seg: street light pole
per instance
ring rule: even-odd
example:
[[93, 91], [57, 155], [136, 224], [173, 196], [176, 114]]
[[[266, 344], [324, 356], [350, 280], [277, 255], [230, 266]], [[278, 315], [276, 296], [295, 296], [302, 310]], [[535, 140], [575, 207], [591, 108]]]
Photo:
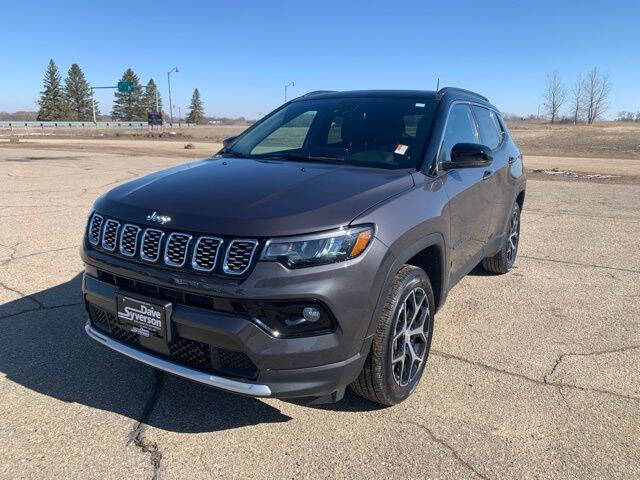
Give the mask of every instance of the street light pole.
[[289, 86], [295, 86], [295, 85], [294, 81], [291, 81], [291, 82], [285, 85], [284, 88], [284, 101], [286, 104], [287, 100], [287, 90]]
[[178, 67], [176, 66], [167, 73], [168, 81], [168, 87], [170, 106], [170, 110], [171, 126], [173, 122], [172, 102], [171, 95], [170, 74], [175, 71], [177, 74], [178, 70]]

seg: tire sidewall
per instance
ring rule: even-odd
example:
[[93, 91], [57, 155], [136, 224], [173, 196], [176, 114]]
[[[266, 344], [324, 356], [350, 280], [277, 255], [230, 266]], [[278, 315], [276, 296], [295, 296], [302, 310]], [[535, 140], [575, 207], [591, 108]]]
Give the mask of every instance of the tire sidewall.
[[[394, 299], [393, 315], [389, 320], [385, 338], [383, 339], [384, 345], [384, 352], [382, 366], [384, 370], [381, 374], [385, 388], [394, 404], [402, 401], [412, 394], [421, 379], [429, 355], [431, 342], [433, 336], [434, 304], [433, 292], [429, 281], [424, 271], [420, 269], [416, 268], [404, 279], [402, 288], [398, 289]], [[417, 287], [422, 287], [426, 293], [429, 306], [429, 313], [428, 326], [426, 332], [427, 336], [426, 351], [425, 358], [415, 378], [408, 384], [402, 387], [395, 380], [391, 369], [392, 349], [392, 342], [396, 318], [401, 307], [401, 303], [409, 292]]]

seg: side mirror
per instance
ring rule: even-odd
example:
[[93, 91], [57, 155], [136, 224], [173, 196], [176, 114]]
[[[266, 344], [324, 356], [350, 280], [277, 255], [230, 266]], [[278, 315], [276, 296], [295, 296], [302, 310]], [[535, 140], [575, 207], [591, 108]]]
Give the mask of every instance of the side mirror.
[[238, 136], [231, 136], [233, 137], [228, 137], [223, 140], [223, 146], [225, 149], [230, 147], [231, 144], [235, 141]]
[[451, 161], [447, 162], [443, 162], [442, 167], [446, 170], [457, 168], [471, 168], [484, 167], [488, 165], [492, 162], [493, 158], [490, 148], [484, 145], [469, 143], [458, 143], [453, 146], [450, 157]]

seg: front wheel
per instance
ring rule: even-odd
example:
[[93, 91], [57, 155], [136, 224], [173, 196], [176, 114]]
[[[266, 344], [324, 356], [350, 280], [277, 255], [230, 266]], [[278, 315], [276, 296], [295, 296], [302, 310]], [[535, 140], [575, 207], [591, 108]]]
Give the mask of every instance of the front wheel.
[[520, 233], [520, 209], [517, 201], [513, 207], [510, 216], [508, 233], [499, 252], [495, 256], [482, 259], [482, 265], [484, 269], [490, 272], [503, 274], [508, 272], [514, 266], [518, 248]]
[[371, 349], [359, 377], [351, 384], [351, 388], [356, 394], [378, 403], [389, 406], [402, 402], [414, 391], [421, 378], [429, 352], [433, 330], [433, 321], [435, 310], [433, 292], [428, 278], [425, 272], [417, 267], [406, 265], [397, 273], [380, 316]]

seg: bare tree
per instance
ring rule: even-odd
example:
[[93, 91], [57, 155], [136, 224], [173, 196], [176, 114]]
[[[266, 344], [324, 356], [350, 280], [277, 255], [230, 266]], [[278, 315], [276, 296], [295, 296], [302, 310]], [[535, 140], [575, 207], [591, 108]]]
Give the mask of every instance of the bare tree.
[[573, 118], [573, 123], [577, 124], [582, 114], [584, 102], [585, 86], [585, 82], [582, 76], [582, 73], [579, 73], [574, 84], [571, 89], [571, 114]]
[[544, 103], [547, 113], [550, 118], [551, 123], [554, 123], [558, 115], [561, 106], [565, 103], [567, 94], [565, 87], [562, 84], [558, 71], [556, 70], [547, 76], [544, 98], [545, 102]]
[[608, 75], [600, 73], [597, 67], [587, 73], [585, 80], [585, 90], [584, 113], [588, 124], [592, 124], [597, 119], [602, 116], [609, 106], [609, 98], [611, 91], [611, 84]]

